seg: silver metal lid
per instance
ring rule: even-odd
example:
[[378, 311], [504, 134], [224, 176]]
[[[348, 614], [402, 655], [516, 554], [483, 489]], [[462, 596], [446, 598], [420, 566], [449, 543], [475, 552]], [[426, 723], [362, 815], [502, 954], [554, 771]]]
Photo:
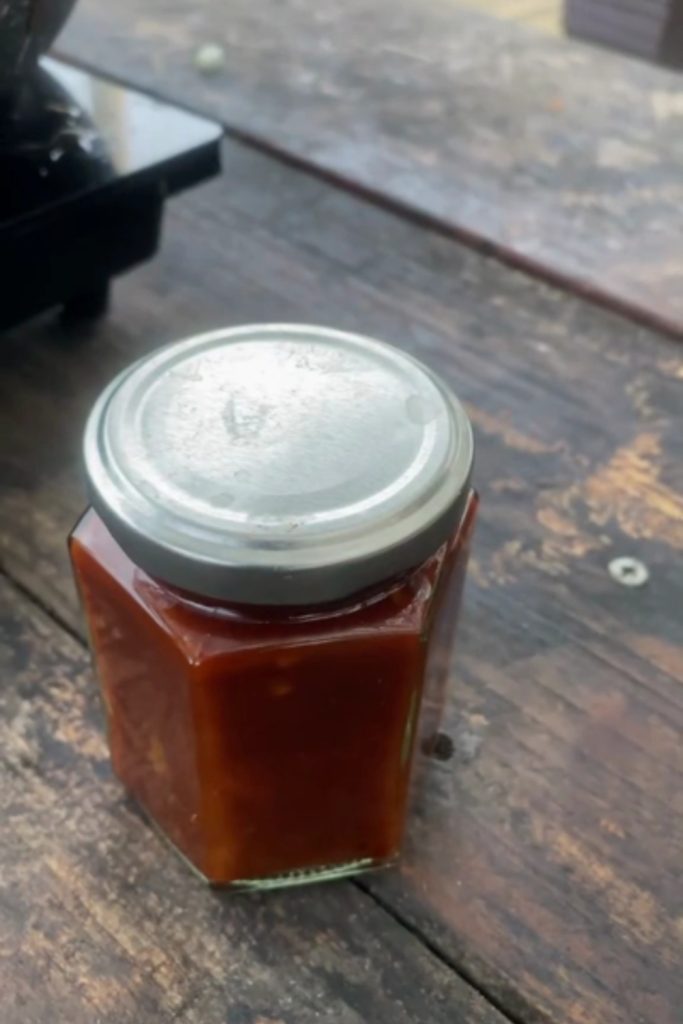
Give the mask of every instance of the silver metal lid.
[[93, 504], [128, 555], [150, 574], [198, 594], [242, 603], [304, 605], [338, 599], [421, 563], [450, 535], [462, 512], [473, 458], [472, 430], [463, 408], [450, 391], [420, 363], [391, 346], [366, 338], [318, 327], [272, 324], [216, 331], [170, 345], [140, 360], [114, 380], [97, 402], [87, 424], [84, 447]]

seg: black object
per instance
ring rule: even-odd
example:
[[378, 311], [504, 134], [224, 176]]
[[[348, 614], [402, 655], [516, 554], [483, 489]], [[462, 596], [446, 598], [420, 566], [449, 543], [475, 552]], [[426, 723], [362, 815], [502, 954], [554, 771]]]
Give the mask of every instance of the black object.
[[46, 58], [0, 112], [0, 328], [6, 328], [50, 307], [60, 306], [67, 317], [93, 317], [106, 310], [110, 278], [151, 256], [158, 246], [164, 199], [219, 172], [221, 127], [215, 123], [61, 62]]
[[683, 0], [565, 0], [565, 26], [569, 35], [588, 40], [668, 66], [678, 68], [683, 67]]

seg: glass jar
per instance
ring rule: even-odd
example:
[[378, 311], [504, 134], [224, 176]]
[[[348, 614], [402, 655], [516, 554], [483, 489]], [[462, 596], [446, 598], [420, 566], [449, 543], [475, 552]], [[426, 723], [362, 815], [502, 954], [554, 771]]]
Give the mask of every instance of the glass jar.
[[470, 425], [460, 403], [440, 381], [412, 358], [378, 341], [319, 328], [270, 324], [216, 332], [171, 345], [143, 359], [119, 376], [99, 399], [87, 424], [84, 451], [92, 504], [71, 535], [70, 548], [104, 699], [113, 767], [125, 786], [189, 862], [211, 883], [263, 888], [347, 875], [391, 862], [400, 850], [414, 749], [428, 746], [438, 729], [457, 610], [478, 502], [470, 484], [473, 448]]

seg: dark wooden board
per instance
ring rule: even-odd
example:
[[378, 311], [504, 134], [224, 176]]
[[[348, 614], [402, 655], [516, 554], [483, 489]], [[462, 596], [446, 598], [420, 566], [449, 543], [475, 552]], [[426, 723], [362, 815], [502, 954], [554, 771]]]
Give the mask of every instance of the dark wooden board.
[[683, 23], [683, 3], [678, 0], [602, 0], [566, 0], [565, 26], [570, 34], [665, 63], [673, 67], [680, 67], [683, 63], [683, 48], [679, 26]]
[[[218, 0], [189, 7], [179, 0], [152, 0], [142, 7], [133, 0], [82, 0], [58, 45], [69, 56], [215, 114], [233, 129], [402, 208], [418, 212], [473, 243], [494, 249], [501, 257], [683, 335], [683, 130], [683, 89], [677, 75], [568, 40], [558, 39], [439, 0], [319, 0], [313, 5], [305, 0], [233, 0], [228, 7]], [[212, 77], [202, 76], [194, 66], [194, 52], [205, 42], [219, 42], [225, 49], [225, 71]]]
[[3, 823], [0, 884], [0, 1017], [4, 1024], [177, 1022], [185, 1024], [295, 1024], [312, 1021], [353, 1022], [380, 1021], [503, 1024], [505, 1019], [358, 888], [349, 884], [260, 896], [220, 894], [189, 874], [122, 795], [110, 772], [95, 689], [84, 649], [0, 577], [0, 674], [0, 811]]
[[[78, 337], [41, 320], [4, 338], [0, 352], [0, 545], [6, 570], [73, 630], [79, 629], [63, 541], [83, 502], [78, 445], [83, 418], [98, 389], [125, 363], [159, 343], [216, 325], [263, 320], [303, 320], [370, 332], [415, 353], [447, 378], [467, 403], [475, 425], [483, 502], [462, 626], [460, 655], [447, 725], [457, 750], [451, 763], [433, 763], [413, 815], [403, 867], [361, 884], [495, 1001], [521, 1020], [563, 1024], [677, 1024], [683, 993], [680, 965], [683, 911], [680, 888], [683, 698], [680, 559], [683, 546], [683, 484], [680, 454], [683, 358], [678, 344], [572, 298], [265, 157], [229, 143], [223, 179], [171, 204], [163, 248], [156, 260], [120, 282], [110, 317]], [[610, 557], [635, 553], [648, 564], [651, 582], [641, 590], [622, 589], [605, 571]], [[183, 871], [165, 861], [152, 835], [141, 830], [134, 840], [140, 855], [156, 858], [181, 886]], [[143, 877], [135, 890], [142, 905], [157, 898]], [[98, 869], [103, 880], [120, 870], [114, 856]], [[107, 787], [91, 797], [106, 804], [119, 796]]]

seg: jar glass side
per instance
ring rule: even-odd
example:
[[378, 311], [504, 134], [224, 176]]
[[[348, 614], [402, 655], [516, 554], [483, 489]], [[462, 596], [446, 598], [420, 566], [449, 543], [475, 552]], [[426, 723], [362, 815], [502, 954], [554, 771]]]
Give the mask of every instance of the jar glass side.
[[442, 700], [431, 650], [452, 632], [476, 509], [473, 495], [455, 537], [420, 568], [378, 589], [334, 605], [311, 609], [279, 609], [211, 604], [163, 585], [133, 565], [94, 512], [87, 513], [71, 538], [72, 557], [90, 627], [95, 659], [105, 698], [114, 767], [128, 789], [204, 877], [215, 883], [260, 887], [290, 884], [355, 872], [391, 862], [400, 848], [415, 743], [434, 723], [433, 709]]
[[205, 845], [198, 813], [200, 782], [197, 769], [196, 734], [192, 720], [190, 676], [187, 663], [171, 634], [138, 597], [136, 583], [137, 569], [116, 544], [96, 513], [89, 509], [77, 524], [69, 539], [69, 551], [87, 626], [92, 656], [104, 707], [108, 741], [113, 769], [127, 790], [189, 861], [198, 866], [205, 861]]
[[421, 753], [431, 756], [435, 753], [447, 703], [454, 680], [454, 669], [456, 657], [456, 635], [468, 565], [479, 506], [479, 497], [475, 489], [471, 489], [460, 525], [451, 541], [445, 558], [438, 589], [431, 607], [425, 637], [428, 650], [426, 662], [423, 698], [418, 728], [418, 747]]

